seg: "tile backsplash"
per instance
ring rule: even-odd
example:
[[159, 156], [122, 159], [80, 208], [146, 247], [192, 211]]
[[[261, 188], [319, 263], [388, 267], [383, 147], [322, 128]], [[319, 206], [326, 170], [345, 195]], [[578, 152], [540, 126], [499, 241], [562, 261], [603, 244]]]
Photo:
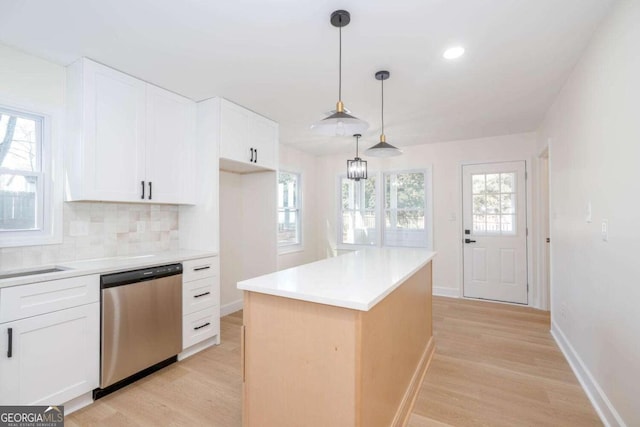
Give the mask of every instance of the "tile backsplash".
[[178, 249], [178, 206], [172, 205], [132, 204], [97, 202], [74, 202], [64, 203], [63, 214], [63, 242], [59, 244], [22, 247], [0, 248], [0, 270], [8, 270], [26, 268], [37, 265], [52, 264], [84, 259], [145, 254]]

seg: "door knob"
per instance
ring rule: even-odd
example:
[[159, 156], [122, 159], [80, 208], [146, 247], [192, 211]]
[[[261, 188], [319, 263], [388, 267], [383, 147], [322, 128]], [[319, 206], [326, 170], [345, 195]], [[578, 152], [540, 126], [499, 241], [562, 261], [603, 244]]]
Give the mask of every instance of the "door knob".
[[466, 238], [465, 241], [465, 243], [469, 244], [470, 243], [475, 243], [476, 241], [477, 240], [472, 240], [468, 238]]

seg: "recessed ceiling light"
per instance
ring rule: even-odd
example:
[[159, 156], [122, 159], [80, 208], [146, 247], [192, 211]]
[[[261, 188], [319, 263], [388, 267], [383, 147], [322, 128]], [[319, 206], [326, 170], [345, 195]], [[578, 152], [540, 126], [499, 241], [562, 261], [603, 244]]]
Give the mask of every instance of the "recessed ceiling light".
[[460, 57], [464, 54], [465, 50], [463, 47], [459, 46], [455, 46], [455, 47], [448, 48], [443, 54], [444, 58], [449, 60], [456, 59]]

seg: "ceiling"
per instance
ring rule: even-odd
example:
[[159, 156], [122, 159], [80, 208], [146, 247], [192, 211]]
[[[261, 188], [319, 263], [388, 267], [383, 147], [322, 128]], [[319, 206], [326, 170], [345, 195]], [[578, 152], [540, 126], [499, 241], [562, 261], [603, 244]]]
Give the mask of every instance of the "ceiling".
[[[317, 137], [309, 129], [310, 124], [322, 118], [337, 102], [338, 30], [329, 23], [329, 14], [338, 8], [351, 11], [352, 23], [343, 29], [343, 102], [354, 115], [371, 123], [362, 145], [374, 145], [380, 131], [380, 83], [374, 79], [374, 72], [386, 68], [392, 76], [385, 84], [385, 131], [389, 143], [399, 146], [535, 131], [613, 0], [355, 0], [232, 0], [107, 0], [0, 0], [0, 42], [66, 66], [83, 55], [198, 101], [220, 95], [280, 122], [281, 142], [316, 155], [353, 151], [353, 139]], [[455, 62], [442, 59], [442, 51], [455, 43], [463, 45], [467, 54]]]

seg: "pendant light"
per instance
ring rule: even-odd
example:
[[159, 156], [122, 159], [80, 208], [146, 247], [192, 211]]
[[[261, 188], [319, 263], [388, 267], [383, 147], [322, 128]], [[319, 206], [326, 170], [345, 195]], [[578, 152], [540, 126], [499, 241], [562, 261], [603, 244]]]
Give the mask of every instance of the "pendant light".
[[342, 28], [350, 23], [350, 13], [344, 10], [338, 10], [331, 13], [330, 21], [332, 25], [339, 28], [339, 87], [338, 100], [335, 113], [315, 123], [311, 127], [312, 130], [322, 135], [331, 136], [342, 136], [365, 132], [368, 128], [369, 124], [345, 112], [344, 105], [341, 98], [341, 75], [342, 53], [341, 34]]
[[382, 95], [381, 99], [382, 109], [381, 118], [382, 126], [380, 138], [380, 142], [366, 150], [366, 155], [376, 157], [391, 157], [401, 155], [402, 151], [396, 147], [386, 142], [386, 137], [384, 133], [384, 81], [390, 77], [390, 73], [387, 71], [377, 71], [374, 77], [381, 82], [381, 91]]
[[347, 160], [347, 177], [356, 181], [358, 181], [361, 179], [367, 179], [367, 161], [363, 161], [358, 155], [358, 143], [361, 136], [360, 134], [356, 134], [352, 135], [356, 138], [356, 157], [352, 160]]

